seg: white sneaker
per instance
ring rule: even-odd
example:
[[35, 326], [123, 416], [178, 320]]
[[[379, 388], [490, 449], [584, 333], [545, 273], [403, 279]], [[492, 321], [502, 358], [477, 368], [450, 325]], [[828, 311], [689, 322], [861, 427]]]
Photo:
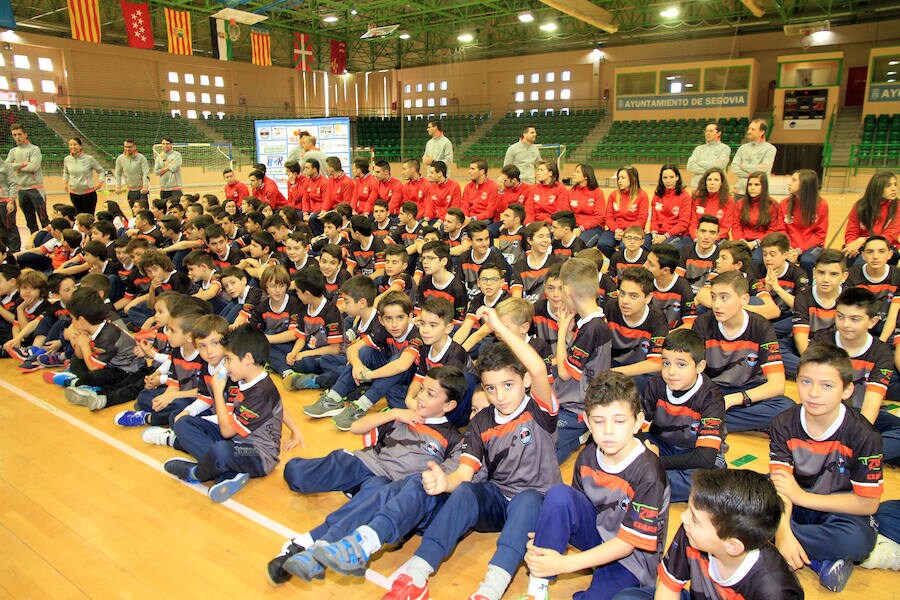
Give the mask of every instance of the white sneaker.
[[859, 565], [861, 568], [872, 569], [900, 570], [900, 544], [880, 534], [877, 537], [876, 544], [872, 552], [866, 560]]
[[146, 443], [163, 446], [173, 446], [176, 437], [175, 433], [172, 429], [158, 426], [153, 426], [146, 429], [142, 432], [142, 438]]

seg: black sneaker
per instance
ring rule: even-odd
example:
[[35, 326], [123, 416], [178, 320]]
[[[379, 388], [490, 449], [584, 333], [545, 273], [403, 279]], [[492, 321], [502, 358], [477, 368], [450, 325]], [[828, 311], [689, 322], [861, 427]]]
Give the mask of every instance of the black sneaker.
[[269, 561], [267, 568], [267, 578], [271, 586], [277, 586], [286, 582], [293, 576], [282, 568], [284, 563], [293, 556], [305, 550], [305, 548], [293, 542], [293, 540], [289, 540], [283, 545], [281, 554]]

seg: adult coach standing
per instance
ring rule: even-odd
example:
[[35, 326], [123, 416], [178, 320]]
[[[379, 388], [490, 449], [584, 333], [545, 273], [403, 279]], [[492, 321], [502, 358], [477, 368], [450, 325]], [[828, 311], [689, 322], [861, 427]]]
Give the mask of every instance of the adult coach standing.
[[765, 120], [755, 119], [749, 123], [747, 132], [748, 142], [740, 146], [736, 152], [731, 165], [731, 171], [736, 174], [738, 178], [734, 190], [734, 195], [736, 199], [744, 196], [748, 177], [751, 173], [761, 171], [770, 176], [776, 155], [776, 147], [766, 141], [767, 124]]
[[687, 163], [687, 170], [693, 174], [691, 188], [696, 190], [702, 175], [711, 168], [718, 168], [723, 170], [727, 168], [731, 152], [730, 147], [721, 142], [721, 130], [718, 123], [708, 123], [704, 132], [706, 143], [695, 147]]
[[183, 195], [182, 188], [182, 176], [181, 172], [182, 162], [182, 155], [177, 151], [173, 149], [173, 143], [171, 139], [165, 137], [161, 139], [162, 152], [156, 156], [154, 166], [155, 173], [159, 176], [160, 184], [160, 199], [174, 198], [177, 199]]
[[148, 161], [144, 155], [138, 152], [134, 140], [129, 138], [124, 140], [123, 147], [123, 153], [116, 158], [115, 165], [115, 181], [120, 194], [127, 190], [127, 199], [130, 205], [132, 201], [140, 199], [148, 200], [149, 196], [150, 181], [149, 176], [150, 170]]
[[504, 157], [503, 166], [512, 164], [519, 168], [520, 176], [520, 181], [530, 184], [535, 184], [535, 163], [541, 159], [539, 150], [535, 144], [536, 136], [537, 136], [535, 127], [529, 125], [523, 129], [519, 141], [509, 146]]
[[431, 139], [426, 143], [422, 163], [429, 166], [438, 161], [445, 163], [449, 171], [453, 162], [453, 146], [451, 141], [444, 135], [441, 122], [437, 120], [429, 121], [426, 129]]
[[[94, 157], [84, 153], [81, 138], [73, 137], [68, 140], [70, 154], [63, 159], [63, 177], [64, 189], [68, 192], [72, 203], [78, 213], [95, 214], [97, 201], [97, 190], [102, 188], [104, 169]], [[99, 184], [95, 186], [93, 174], [100, 174]]]
[[47, 214], [42, 169], [42, 154], [40, 148], [29, 141], [27, 133], [21, 123], [15, 123], [10, 127], [12, 135], [17, 145], [9, 151], [6, 161], [13, 169], [18, 187], [18, 196], [19, 204], [25, 215], [27, 226], [32, 233], [49, 224], [49, 219]]
[[0, 162], [0, 234], [6, 241], [8, 252], [18, 252], [21, 248], [21, 242], [16, 219], [16, 200], [18, 193], [18, 186], [15, 175], [10, 165], [4, 162]]

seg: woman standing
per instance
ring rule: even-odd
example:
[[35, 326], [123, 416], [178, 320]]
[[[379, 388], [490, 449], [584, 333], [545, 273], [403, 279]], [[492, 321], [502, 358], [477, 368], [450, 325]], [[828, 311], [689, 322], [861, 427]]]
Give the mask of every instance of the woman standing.
[[[64, 190], [69, 193], [71, 202], [79, 213], [95, 214], [97, 201], [97, 190], [102, 188], [104, 170], [95, 158], [83, 152], [82, 141], [76, 137], [68, 139], [69, 155], [64, 158], [63, 176]], [[95, 172], [100, 176], [97, 184], [95, 185], [93, 176]]]
[[793, 173], [788, 185], [790, 196], [783, 201], [782, 210], [786, 231], [789, 237], [792, 249], [799, 258], [799, 264], [811, 278], [816, 261], [823, 250], [829, 223], [829, 210], [826, 201], [819, 196], [819, 182], [817, 174], [809, 169], [800, 169]]

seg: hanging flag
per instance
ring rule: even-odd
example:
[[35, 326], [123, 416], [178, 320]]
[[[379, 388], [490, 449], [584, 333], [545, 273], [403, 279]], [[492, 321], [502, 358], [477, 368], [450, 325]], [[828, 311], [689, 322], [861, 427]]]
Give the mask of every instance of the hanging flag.
[[295, 33], [293, 35], [293, 58], [295, 69], [303, 71], [312, 71], [312, 63], [313, 57], [312, 44], [310, 36], [306, 34]]
[[168, 52], [173, 54], [192, 55], [192, 43], [190, 13], [187, 11], [176, 11], [165, 7], [165, 14], [168, 38]]
[[69, 13], [72, 37], [73, 39], [95, 43], [101, 43], [101, 37], [99, 7], [98, 0], [67, 0]]
[[330, 69], [332, 74], [339, 75], [346, 73], [347, 47], [345, 41], [331, 40], [330, 44], [331, 54]]
[[[228, 30], [230, 25], [223, 19], [218, 19], [211, 16], [209, 19], [213, 43], [212, 47], [214, 56], [220, 60], [226, 61], [233, 60], [232, 47], [232, 38]], [[238, 27], [235, 22], [234, 27]], [[239, 35], [239, 27], [237, 32]]]
[[10, 0], [0, 0], [0, 28], [7, 29], [16, 29], [16, 22]]
[[149, 5], [146, 3], [133, 3], [126, 0], [120, 0], [120, 4], [127, 33], [129, 46], [136, 48], [152, 49], [154, 46], [154, 42], [149, 11]]
[[270, 32], [265, 29], [259, 29], [255, 28], [251, 30], [252, 64], [259, 66], [272, 66], [271, 51], [271, 43]]

